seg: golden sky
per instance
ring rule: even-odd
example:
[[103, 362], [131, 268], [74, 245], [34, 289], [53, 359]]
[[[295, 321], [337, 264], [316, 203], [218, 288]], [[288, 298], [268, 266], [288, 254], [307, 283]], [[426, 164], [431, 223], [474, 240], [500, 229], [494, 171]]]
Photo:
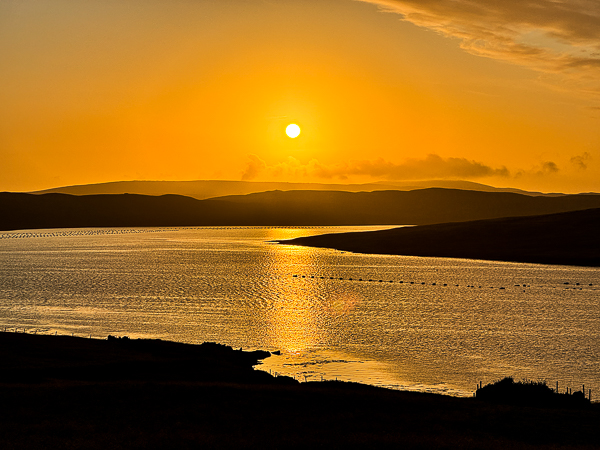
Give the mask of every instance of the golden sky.
[[[25, 191], [59, 186], [122, 180], [176, 180], [219, 179], [269, 181], [362, 182], [386, 180], [463, 179], [489, 184], [550, 192], [600, 191], [600, 3], [596, 0], [504, 0], [28, 0], [0, 1], [0, 190]], [[295, 140], [285, 136], [285, 126], [296, 122], [303, 131]]]

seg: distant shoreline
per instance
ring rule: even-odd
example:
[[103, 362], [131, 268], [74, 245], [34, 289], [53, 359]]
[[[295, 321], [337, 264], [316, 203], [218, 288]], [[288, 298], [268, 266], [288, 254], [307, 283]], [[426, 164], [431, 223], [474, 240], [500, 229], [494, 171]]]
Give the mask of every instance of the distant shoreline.
[[596, 267], [600, 265], [600, 208], [586, 210], [537, 216], [517, 217], [406, 227], [375, 231], [328, 234], [275, 241], [280, 244], [327, 248], [357, 253], [433, 257], [442, 257], [513, 262]]

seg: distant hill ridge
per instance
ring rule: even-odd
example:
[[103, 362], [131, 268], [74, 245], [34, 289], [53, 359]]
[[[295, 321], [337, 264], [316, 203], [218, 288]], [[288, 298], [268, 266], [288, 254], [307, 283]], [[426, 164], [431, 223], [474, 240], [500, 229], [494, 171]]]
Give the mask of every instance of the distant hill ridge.
[[454, 180], [396, 181], [356, 184], [265, 182], [214, 180], [198, 180], [194, 181], [124, 181], [82, 185], [66, 186], [32, 192], [36, 194], [53, 193], [63, 193], [77, 195], [115, 194], [126, 194], [159, 195], [174, 194], [187, 196], [202, 200], [208, 198], [232, 195], [240, 195], [277, 190], [289, 191], [294, 190], [318, 190], [354, 192], [385, 190], [399, 190], [404, 191], [429, 188], [434, 187], [441, 188], [482, 191], [487, 192], [511, 192], [529, 195], [565, 195], [563, 194], [544, 194], [537, 192], [530, 192], [509, 188], [498, 188], [474, 182]]
[[275, 191], [238, 196], [228, 196], [203, 200], [177, 195], [149, 196], [132, 194], [79, 196], [63, 194], [50, 194], [0, 193], [0, 230], [42, 228], [174, 226], [300, 226], [323, 225], [419, 225], [518, 216], [538, 215], [595, 208], [600, 208], [600, 195], [568, 195], [553, 197], [538, 197], [513, 193], [469, 191], [452, 189], [431, 188], [409, 191], [344, 192], [334, 191]]

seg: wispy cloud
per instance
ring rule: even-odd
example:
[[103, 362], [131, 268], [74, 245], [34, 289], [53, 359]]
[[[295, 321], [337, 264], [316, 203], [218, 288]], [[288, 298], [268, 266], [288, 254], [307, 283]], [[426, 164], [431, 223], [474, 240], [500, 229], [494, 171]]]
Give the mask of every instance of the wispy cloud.
[[519, 170], [515, 173], [514, 177], [515, 179], [528, 178], [535, 178], [546, 177], [559, 173], [560, 169], [556, 163], [552, 161], [544, 161], [528, 170]]
[[584, 152], [584, 153], [580, 155], [574, 156], [570, 159], [570, 161], [577, 169], [582, 170], [586, 170], [592, 158], [591, 154], [587, 152]]
[[600, 2], [596, 0], [436, 0], [360, 0], [380, 5], [384, 10], [401, 14], [403, 19], [416, 25], [428, 28], [446, 36], [459, 38], [462, 48], [473, 54], [502, 60], [529, 67], [540, 72], [559, 75], [562, 82], [570, 85], [571, 89], [600, 96]]
[[254, 179], [258, 177], [261, 173], [269, 169], [266, 163], [255, 155], [249, 155], [246, 165], [241, 177], [242, 181], [249, 181]]
[[551, 161], [547, 161], [542, 164], [542, 168], [540, 172], [540, 176], [541, 175], [560, 172], [558, 171], [560, 170], [557, 165], [557, 164]]
[[270, 165], [255, 155], [249, 155], [247, 163], [242, 175], [242, 180], [249, 180], [260, 178], [302, 179], [311, 178], [346, 180], [350, 177], [369, 177], [375, 179], [400, 180], [433, 179], [474, 179], [493, 176], [506, 177], [511, 175], [506, 167], [493, 168], [482, 163], [461, 158], [443, 158], [433, 153], [421, 159], [408, 159], [402, 163], [397, 164], [382, 159], [370, 160], [358, 160], [335, 164], [324, 164], [316, 160], [312, 160], [305, 164], [296, 159], [291, 157], [284, 162]]

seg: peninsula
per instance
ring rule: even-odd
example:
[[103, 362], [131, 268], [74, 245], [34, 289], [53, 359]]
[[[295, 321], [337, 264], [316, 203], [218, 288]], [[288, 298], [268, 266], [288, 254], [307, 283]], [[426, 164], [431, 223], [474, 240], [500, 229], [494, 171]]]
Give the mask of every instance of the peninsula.
[[329, 248], [359, 253], [436, 257], [446, 257], [536, 263], [588, 266], [600, 266], [600, 208], [546, 215], [506, 218], [405, 227], [376, 231], [329, 234], [277, 241], [282, 244]]

